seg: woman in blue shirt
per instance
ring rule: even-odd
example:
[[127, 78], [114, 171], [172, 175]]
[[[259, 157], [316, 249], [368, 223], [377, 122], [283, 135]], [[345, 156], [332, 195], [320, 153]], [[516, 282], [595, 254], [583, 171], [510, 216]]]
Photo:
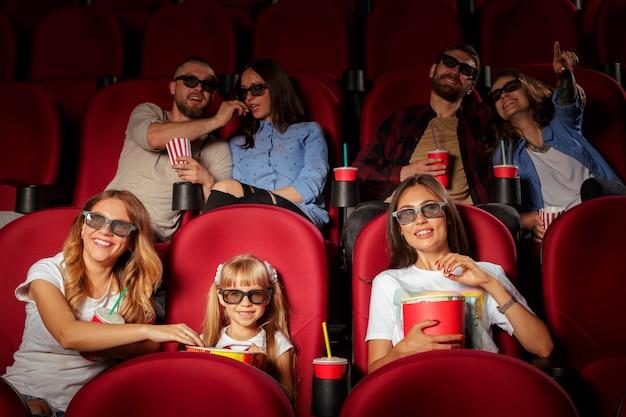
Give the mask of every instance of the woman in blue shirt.
[[328, 214], [324, 207], [323, 192], [329, 168], [327, 143], [320, 125], [315, 122], [305, 122], [303, 107], [293, 88], [290, 80], [281, 66], [273, 60], [263, 59], [251, 62], [241, 72], [235, 88], [236, 96], [248, 106], [249, 112], [241, 118], [241, 133], [233, 136], [229, 141], [233, 159], [233, 179], [220, 181], [214, 185], [207, 201], [206, 210], [231, 204], [254, 203], [275, 205], [287, 208], [307, 218], [320, 228], [328, 222]]
[[582, 125], [584, 98], [582, 91], [576, 83], [573, 72], [578, 63], [578, 57], [572, 52], [561, 52], [559, 43], [555, 41], [553, 65], [558, 80], [554, 91], [543, 83], [517, 70], [509, 69], [498, 74], [493, 81], [489, 96], [492, 109], [489, 137], [494, 165], [503, 163], [500, 140], [504, 140], [507, 163], [518, 165], [522, 191], [522, 203], [519, 208], [523, 227], [532, 232], [534, 240], [540, 242], [545, 232], [545, 226], [538, 214], [540, 209], [547, 206], [569, 208], [588, 198], [584, 189], [603, 188], [602, 194], [625, 194], [626, 189], [619, 177], [599, 153], [582, 135]]

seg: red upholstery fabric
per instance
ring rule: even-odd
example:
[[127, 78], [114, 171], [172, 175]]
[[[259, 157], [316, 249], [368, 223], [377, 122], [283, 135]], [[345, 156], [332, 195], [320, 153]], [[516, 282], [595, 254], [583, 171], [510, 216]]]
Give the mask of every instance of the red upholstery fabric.
[[[626, 112], [626, 94], [621, 86], [611, 77], [601, 72], [586, 68], [576, 68], [575, 77], [578, 84], [583, 87], [587, 98], [582, 127], [584, 136], [601, 154], [618, 174], [622, 180], [626, 180], [626, 120], [623, 116]], [[521, 71], [546, 83], [550, 86], [555, 86], [556, 78], [551, 64], [518, 65]]]
[[101, 76], [122, 76], [124, 67], [124, 32], [120, 21], [114, 13], [104, 8], [85, 6], [73, 6], [57, 9], [45, 14], [37, 24], [33, 37], [30, 79], [35, 80], [54, 78], [80, 78], [94, 81]]
[[455, 3], [438, 0], [436, 1], [388, 1], [376, 5], [368, 16], [366, 22], [364, 40], [365, 68], [365, 76], [367, 80], [372, 81], [385, 72], [425, 65], [431, 66], [440, 50], [463, 41], [464, 30], [461, 17]]
[[[396, 109], [407, 106], [424, 104], [429, 102], [431, 87], [429, 72], [432, 64], [395, 71], [386, 73], [376, 81], [366, 94], [362, 105], [360, 117], [360, 146], [364, 147], [369, 141], [373, 139], [380, 124]], [[474, 90], [473, 94], [466, 96], [463, 103], [481, 102], [480, 95]]]
[[579, 371], [580, 379], [587, 390], [581, 397], [586, 401], [585, 408], [587, 415], [598, 417], [623, 417], [626, 413], [626, 377], [626, 350], [624, 346], [614, 345], [605, 349], [601, 349], [585, 359], [588, 364]]
[[51, 208], [32, 213], [17, 219], [0, 229], [0, 255], [3, 266], [0, 270], [0, 316], [4, 317], [0, 323], [0, 372], [4, 373], [6, 366], [13, 364], [13, 354], [19, 347], [24, 329], [25, 311], [25, 304], [15, 298], [14, 291], [18, 285], [26, 280], [28, 269], [39, 259], [53, 256], [61, 251], [63, 243], [66, 238], [73, 220], [80, 211], [76, 208]]
[[20, 82], [0, 83], [0, 124], [3, 130], [3, 154], [7, 156], [0, 166], [0, 210], [10, 211], [15, 210], [16, 196], [16, 186], [28, 184], [54, 184], [57, 179], [61, 154], [62, 130], [62, 122], [59, 104], [51, 95], [41, 88], [30, 83]]
[[[165, 280], [166, 286], [166, 322], [171, 323], [184, 322], [199, 331], [205, 312], [207, 295], [218, 265], [226, 261], [236, 254], [251, 253], [271, 263], [277, 270], [291, 313], [289, 328], [297, 350], [300, 381], [297, 409], [299, 416], [310, 416], [312, 380], [312, 359], [324, 355], [324, 343], [321, 323], [327, 320], [328, 302], [328, 270], [323, 236], [309, 221], [290, 211], [278, 207], [262, 205], [235, 205], [212, 210], [195, 218], [178, 230], [171, 242]], [[175, 346], [167, 345], [163, 349], [172, 350]]]
[[[542, 278], [546, 320], [555, 341], [554, 358], [572, 364], [581, 357], [607, 345], [620, 345], [626, 355], [626, 322], [623, 311], [623, 295], [626, 291], [626, 275], [618, 265], [623, 254], [626, 204], [626, 196], [612, 196], [589, 200], [572, 208], [561, 215], [552, 223], [545, 234], [541, 250], [542, 262]], [[590, 236], [590, 227], [591, 223], [593, 232]]]
[[11, 21], [4, 13], [0, 13], [0, 51], [1, 55], [0, 62], [0, 82], [8, 81], [12, 79], [15, 71], [17, 55], [17, 47], [18, 47], [16, 30]]
[[492, 73], [521, 64], [550, 62], [552, 55], [552, 45], [553, 41], [559, 41], [563, 50], [579, 51], [579, 40], [578, 11], [571, 0], [552, 0], [548, 2], [541, 0], [499, 0], [486, 2], [477, 11], [478, 17], [480, 46], [482, 65], [491, 67]]
[[77, 179], [72, 203], [77, 206], [82, 205], [91, 196], [104, 190], [116, 173], [119, 157], [122, 149], [129, 117], [133, 109], [138, 105], [145, 102], [151, 102], [169, 110], [173, 99], [169, 91], [168, 80], [132, 80], [116, 83], [105, 87], [98, 91], [86, 110], [81, 133], [80, 154]]
[[220, 7], [209, 2], [184, 2], [168, 4], [156, 10], [150, 14], [144, 28], [141, 48], [142, 52], [140, 74], [142, 78], [171, 77], [176, 67], [190, 56], [201, 56], [209, 61], [217, 76], [236, 72], [237, 39], [234, 24], [227, 12]]
[[101, 374], [88, 383], [75, 395], [66, 412], [67, 417], [99, 416], [152, 416], [156, 417], [187, 416], [202, 414], [231, 416], [252, 414], [263, 417], [293, 417], [295, 413], [286, 394], [275, 380], [256, 368], [229, 358], [200, 353], [182, 352], [160, 352], [131, 359]]
[[15, 388], [7, 381], [3, 378], [0, 378], [0, 414], [4, 417], [29, 417], [31, 415], [25, 402]]
[[622, 85], [626, 84], [626, 50], [626, 46], [621, 42], [616, 42], [615, 39], [624, 39], [626, 36], [626, 25], [623, 24], [626, 20], [626, 1], [622, 0], [604, 0], [598, 8], [594, 27], [595, 39], [595, 45], [599, 64], [620, 63], [621, 69]]
[[340, 80], [343, 71], [351, 69], [351, 51], [354, 33], [354, 24], [352, 15], [344, 9], [331, 2], [319, 0], [313, 3], [301, 1], [287, 1], [275, 3], [264, 9], [257, 17], [253, 33], [252, 50], [252, 59], [271, 58], [279, 62], [288, 73], [299, 72], [325, 72]]
[[504, 415], [511, 417], [525, 417], [529, 416], [544, 417], [578, 417], [576, 409], [564, 390], [548, 376], [538, 369], [518, 359], [488, 352], [472, 350], [448, 350], [427, 352], [399, 359], [381, 368], [364, 379], [350, 392], [343, 406], [340, 417], [358, 416], [362, 417], [416, 415], [443, 417], [458, 415], [473, 417]]
[[[367, 375], [367, 345], [365, 341], [369, 315], [369, 306], [371, 290], [371, 284], [376, 275], [389, 267], [390, 257], [386, 240], [386, 226], [387, 214], [383, 213], [371, 221], [363, 228], [356, 241], [354, 251], [352, 285], [353, 307], [353, 371], [357, 378]], [[504, 225], [492, 215], [481, 209], [467, 204], [457, 203], [456, 205], [463, 219], [473, 253], [474, 258], [481, 261], [486, 261], [501, 265], [512, 283], [517, 284], [516, 251], [512, 237]], [[494, 332], [499, 347], [506, 355], [521, 357], [521, 347], [517, 341], [504, 332]]]

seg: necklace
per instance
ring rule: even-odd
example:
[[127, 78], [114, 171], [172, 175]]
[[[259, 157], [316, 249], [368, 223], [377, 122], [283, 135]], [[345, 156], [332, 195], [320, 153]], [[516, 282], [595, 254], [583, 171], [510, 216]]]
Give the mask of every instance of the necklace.
[[545, 144], [545, 143], [540, 146], [537, 146], [528, 141], [527, 140], [525, 146], [529, 149], [534, 152], [541, 153], [546, 153], [550, 148], [550, 146]]

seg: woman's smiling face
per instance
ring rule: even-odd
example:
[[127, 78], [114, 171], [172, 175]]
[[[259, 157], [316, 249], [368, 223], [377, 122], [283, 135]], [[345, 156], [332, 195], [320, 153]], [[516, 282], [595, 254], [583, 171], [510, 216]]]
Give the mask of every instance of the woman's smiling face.
[[499, 116], [503, 119], [509, 121], [518, 113], [527, 111], [529, 108], [529, 102], [528, 97], [524, 90], [523, 85], [519, 88], [509, 92], [503, 89], [508, 83], [515, 82], [516, 78], [512, 76], [504, 76], [497, 79], [493, 84], [490, 93], [492, 93], [497, 90], [501, 90], [499, 99], [494, 101], [494, 104]]
[[[426, 218], [418, 211], [415, 221], [409, 224], [400, 224], [400, 230], [407, 244], [419, 251], [440, 251], [448, 246], [447, 238], [448, 234], [445, 214], [444, 210], [439, 217], [433, 218]], [[405, 190], [398, 200], [396, 210], [400, 210], [406, 208], [413, 208], [418, 209], [424, 205], [429, 203], [442, 201], [426, 187], [422, 185], [415, 185]]]

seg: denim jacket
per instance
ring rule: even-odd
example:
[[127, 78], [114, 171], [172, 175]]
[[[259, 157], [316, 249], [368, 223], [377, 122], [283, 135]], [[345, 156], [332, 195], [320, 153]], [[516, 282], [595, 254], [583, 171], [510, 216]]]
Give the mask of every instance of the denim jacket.
[[[552, 98], [555, 109], [555, 115], [548, 125], [542, 129], [543, 143], [569, 156], [584, 165], [594, 177], [612, 180], [623, 184], [615, 172], [600, 154], [582, 135], [583, 110], [579, 98], [572, 104], [565, 106], [559, 105], [557, 101], [557, 93], [555, 89]], [[526, 140], [522, 137], [517, 142], [509, 140], [507, 144], [507, 163], [518, 165], [522, 191], [522, 203], [518, 210], [521, 213], [533, 210], [538, 210], [544, 206], [540, 181], [534, 165], [525, 146]], [[502, 164], [501, 148], [499, 148], [494, 151], [493, 164]]]

